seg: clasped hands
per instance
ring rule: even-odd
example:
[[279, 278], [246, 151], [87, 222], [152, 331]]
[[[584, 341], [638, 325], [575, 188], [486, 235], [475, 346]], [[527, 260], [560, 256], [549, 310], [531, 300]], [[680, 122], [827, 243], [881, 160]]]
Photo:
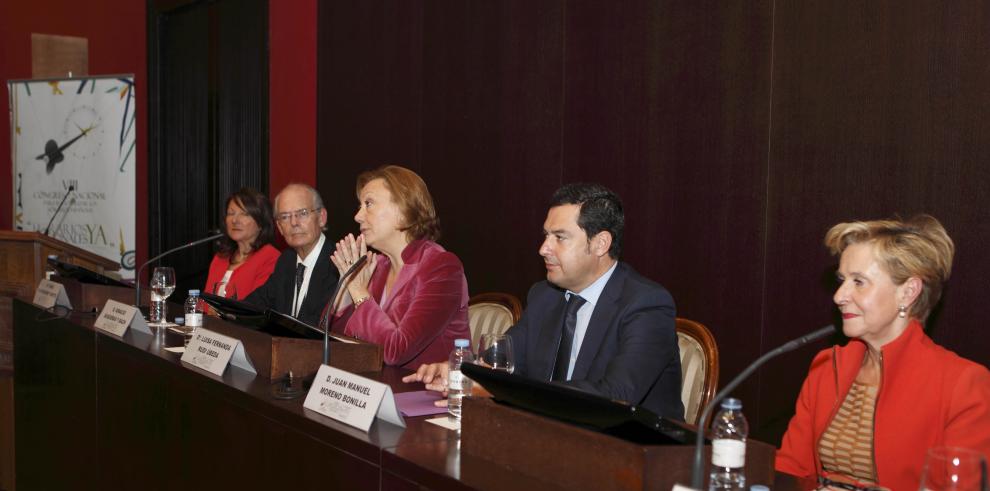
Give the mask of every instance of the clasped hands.
[[349, 234], [336, 243], [336, 249], [330, 259], [337, 269], [340, 276], [344, 275], [350, 267], [362, 257], [368, 257], [367, 261], [358, 271], [353, 274], [346, 284], [346, 292], [341, 299], [337, 309], [341, 309], [353, 303], [354, 299], [362, 299], [370, 295], [369, 288], [370, 281], [377, 265], [377, 254], [368, 250], [363, 235], [359, 235], [356, 239], [353, 234]]

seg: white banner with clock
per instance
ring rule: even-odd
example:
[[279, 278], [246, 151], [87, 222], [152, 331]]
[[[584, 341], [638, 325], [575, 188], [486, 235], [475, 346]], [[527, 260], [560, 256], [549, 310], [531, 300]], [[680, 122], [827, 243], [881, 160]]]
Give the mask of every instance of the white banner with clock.
[[[51, 80], [15, 80], [7, 82], [11, 113], [15, 229], [42, 232], [48, 229], [49, 235], [120, 263], [122, 278], [134, 278], [135, 225], [136, 143], [134, 79], [131, 75]], [[55, 213], [63, 199], [62, 209]]]

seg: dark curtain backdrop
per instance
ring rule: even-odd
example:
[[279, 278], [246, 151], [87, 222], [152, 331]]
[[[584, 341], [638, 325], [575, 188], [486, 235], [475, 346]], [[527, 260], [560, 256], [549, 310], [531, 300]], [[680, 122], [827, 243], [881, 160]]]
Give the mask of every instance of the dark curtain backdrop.
[[[245, 185], [268, 193], [268, 2], [264, 0], [191, 1], [148, 0], [149, 90], [149, 135], [154, 135], [149, 146], [149, 257], [210, 234], [210, 230], [222, 227], [222, 209], [226, 196]], [[203, 245], [168, 257], [148, 267], [149, 274], [154, 265], [173, 266], [176, 271], [178, 285], [171, 299], [181, 302], [189, 289], [203, 287], [214, 248], [209, 245]]]
[[[760, 354], [796, 336], [838, 319], [831, 301], [835, 261], [822, 246], [823, 233], [836, 222], [928, 212], [941, 219], [958, 245], [956, 268], [941, 307], [929, 327], [934, 339], [964, 356], [988, 364], [990, 344], [980, 303], [990, 262], [981, 252], [990, 236], [985, 210], [990, 204], [987, 167], [990, 91], [990, 18], [982, 1], [924, 2], [905, 9], [898, 2], [704, 1], [376, 1], [354, 0], [319, 4], [318, 185], [329, 207], [331, 241], [354, 230], [354, 179], [361, 170], [396, 162], [420, 172], [435, 196], [444, 229], [443, 245], [458, 254], [465, 265], [471, 292], [508, 291], [524, 299], [529, 285], [544, 275], [537, 250], [548, 197], [564, 181], [601, 181], [624, 196], [627, 216], [624, 259], [674, 293], [679, 315], [702, 322], [712, 330], [720, 345], [723, 383]], [[757, 437], [778, 444], [811, 358], [824, 342], [775, 360], [738, 391]]]

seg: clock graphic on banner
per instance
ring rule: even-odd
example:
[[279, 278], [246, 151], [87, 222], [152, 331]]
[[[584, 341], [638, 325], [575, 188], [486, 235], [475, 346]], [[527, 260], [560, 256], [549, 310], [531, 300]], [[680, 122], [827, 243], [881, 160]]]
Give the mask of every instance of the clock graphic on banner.
[[12, 80], [7, 82], [12, 118], [11, 136], [14, 158], [14, 227], [19, 230], [49, 231], [54, 238], [119, 262], [123, 278], [133, 277], [136, 218], [136, 180], [137, 128], [134, 78], [129, 74], [73, 79]]
[[43, 151], [36, 159], [45, 161], [46, 173], [50, 175], [57, 165], [65, 161], [66, 156], [70, 156], [70, 161], [77, 161], [84, 162], [100, 155], [103, 141], [105, 138], [102, 119], [96, 109], [88, 105], [80, 105], [73, 108], [65, 120], [60, 135], [60, 141], [50, 139], [46, 141]]

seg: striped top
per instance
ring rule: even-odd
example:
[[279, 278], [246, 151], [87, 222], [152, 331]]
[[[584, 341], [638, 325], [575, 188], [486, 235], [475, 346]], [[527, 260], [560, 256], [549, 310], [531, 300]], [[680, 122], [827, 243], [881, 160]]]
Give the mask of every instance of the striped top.
[[823, 468], [830, 473], [838, 473], [852, 478], [865, 484], [875, 483], [873, 447], [873, 423], [874, 411], [878, 390], [878, 386], [870, 386], [855, 382], [852, 386], [841, 406], [819, 441], [819, 452]]

